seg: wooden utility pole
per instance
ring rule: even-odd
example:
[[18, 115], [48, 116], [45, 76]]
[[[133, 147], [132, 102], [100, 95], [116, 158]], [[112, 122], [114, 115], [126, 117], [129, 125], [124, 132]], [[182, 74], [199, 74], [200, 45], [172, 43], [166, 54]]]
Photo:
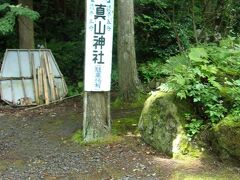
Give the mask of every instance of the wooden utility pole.
[[83, 133], [83, 138], [85, 142], [94, 141], [98, 139], [102, 139], [111, 133], [110, 112], [110, 97], [111, 75], [112, 53], [113, 25], [113, 18], [114, 0], [109, 0], [105, 1], [99, 0], [92, 1], [86, 0], [86, 19], [85, 62], [85, 70], [84, 87], [85, 91], [84, 96], [84, 110]]

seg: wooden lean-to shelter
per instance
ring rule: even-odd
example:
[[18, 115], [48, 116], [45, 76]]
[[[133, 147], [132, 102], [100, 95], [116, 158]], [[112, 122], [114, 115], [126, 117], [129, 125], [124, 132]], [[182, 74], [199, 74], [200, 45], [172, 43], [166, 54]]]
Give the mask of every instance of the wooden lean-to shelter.
[[18, 49], [7, 49], [4, 56], [0, 73], [0, 91], [1, 99], [7, 103], [11, 105], [18, 106], [23, 106], [45, 104], [59, 100], [63, 98], [67, 95], [67, 87], [63, 76], [55, 60], [53, 55], [49, 49], [34, 49], [30, 50]]

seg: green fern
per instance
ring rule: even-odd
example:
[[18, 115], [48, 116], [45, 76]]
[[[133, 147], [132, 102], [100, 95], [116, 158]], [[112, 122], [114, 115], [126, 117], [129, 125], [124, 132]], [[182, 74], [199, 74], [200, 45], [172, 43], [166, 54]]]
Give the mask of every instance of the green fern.
[[10, 11], [11, 12], [7, 12], [3, 18], [0, 18], [0, 34], [4, 35], [8, 34], [8, 33], [13, 31], [13, 28], [15, 24], [15, 17], [14, 13]]
[[240, 72], [240, 49], [236, 42], [231, 42], [231, 46], [203, 45], [190, 49], [187, 54], [175, 56], [170, 58], [163, 67], [163, 71], [168, 77], [166, 85], [168, 88], [176, 92], [177, 96], [182, 99], [191, 99], [194, 105], [204, 113], [199, 116], [204, 117], [211, 122], [215, 123], [221, 120], [226, 114], [230, 113], [233, 108], [235, 112], [240, 112], [239, 104], [240, 106]]
[[183, 55], [179, 55], [169, 58], [171, 59], [168, 59], [162, 70], [162, 74], [163, 73], [167, 75], [170, 75], [186, 71], [189, 69], [190, 63], [190, 62], [186, 55], [182, 54]]

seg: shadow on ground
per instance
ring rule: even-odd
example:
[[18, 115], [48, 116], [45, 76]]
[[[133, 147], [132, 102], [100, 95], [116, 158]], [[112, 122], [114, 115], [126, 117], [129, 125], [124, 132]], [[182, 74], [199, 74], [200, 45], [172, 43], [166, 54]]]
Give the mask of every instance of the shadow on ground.
[[86, 146], [76, 144], [71, 141], [71, 136], [82, 127], [82, 103], [80, 98], [75, 98], [64, 102], [33, 110], [16, 109], [4, 107], [1, 108], [0, 113], [0, 179], [100, 179], [179, 179], [240, 179], [240, 170], [238, 166], [217, 161], [214, 157], [207, 160], [192, 159], [187, 161], [170, 159], [157, 152], [142, 142], [136, 134], [136, 125], [141, 109], [121, 109], [112, 111], [113, 122], [122, 138], [118, 141], [107, 144], [98, 144]]

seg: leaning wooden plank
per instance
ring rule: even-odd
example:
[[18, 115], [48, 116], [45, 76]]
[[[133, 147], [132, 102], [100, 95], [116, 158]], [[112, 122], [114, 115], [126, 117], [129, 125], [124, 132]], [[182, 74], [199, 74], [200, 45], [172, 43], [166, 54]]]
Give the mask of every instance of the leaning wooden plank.
[[46, 77], [46, 72], [45, 68], [44, 55], [43, 55], [45, 50], [44, 49], [40, 49], [39, 52], [40, 59], [40, 63], [42, 75], [42, 81], [43, 85], [42, 83], [43, 95], [43, 99], [46, 105], [48, 102], [46, 101], [49, 101], [45, 98], [50, 97], [47, 95], [49, 94], [45, 92], [47, 87], [49, 86], [46, 84], [44, 84], [48, 82], [46, 81], [45, 83]]
[[42, 68], [40, 67], [37, 68], [38, 80], [38, 96], [40, 100], [40, 105], [42, 103], [43, 99], [43, 90], [42, 86], [43, 88], [42, 77]]
[[44, 62], [47, 78], [48, 82], [50, 89], [49, 89], [52, 101], [53, 100], [55, 100], [55, 96], [52, 94], [56, 94], [54, 92], [54, 87], [52, 83], [51, 74], [50, 76], [50, 71], [47, 58], [46, 52], [44, 52]]
[[34, 54], [32, 53], [30, 53], [30, 57], [32, 72], [33, 79], [34, 91], [35, 98], [36, 104], [39, 104], [39, 99], [38, 86], [37, 81], [36, 70], [35, 65]]
[[44, 92], [45, 104], [49, 104], [49, 96], [48, 87], [46, 75], [45, 69], [44, 68], [42, 72], [44, 73], [42, 73], [43, 81]]
[[45, 89], [44, 84], [44, 71], [43, 73], [44, 67], [44, 62], [43, 53], [42, 55], [43, 50], [39, 50], [40, 65], [41, 71], [41, 79], [42, 85], [41, 83], [42, 95], [42, 103], [46, 103], [46, 97], [45, 90], [44, 87]]
[[42, 72], [43, 86], [43, 91], [45, 104], [49, 104], [50, 100], [49, 99], [48, 83], [47, 76], [48, 71], [46, 65], [44, 55], [44, 51], [41, 51], [40, 58], [41, 63], [40, 61], [40, 63], [42, 68]]
[[67, 94], [67, 88], [66, 84], [64, 80], [64, 77], [63, 76], [61, 77], [61, 81], [63, 92], [64, 93], [60, 96], [63, 96]]
[[49, 71], [49, 79], [52, 96], [52, 99], [55, 100], [56, 100], [55, 88], [53, 87], [55, 87], [54, 83], [54, 79], [51, 65], [50, 61], [49, 61], [47, 53], [45, 53], [46, 65], [48, 67]]
[[[46, 58], [46, 54], [44, 50], [43, 53], [41, 57], [42, 59], [43, 64], [43, 68], [46, 74], [47, 81], [50, 87], [50, 82], [49, 75], [50, 77], [49, 72], [49, 67], [47, 65]], [[51, 92], [50, 93], [51, 95]]]

